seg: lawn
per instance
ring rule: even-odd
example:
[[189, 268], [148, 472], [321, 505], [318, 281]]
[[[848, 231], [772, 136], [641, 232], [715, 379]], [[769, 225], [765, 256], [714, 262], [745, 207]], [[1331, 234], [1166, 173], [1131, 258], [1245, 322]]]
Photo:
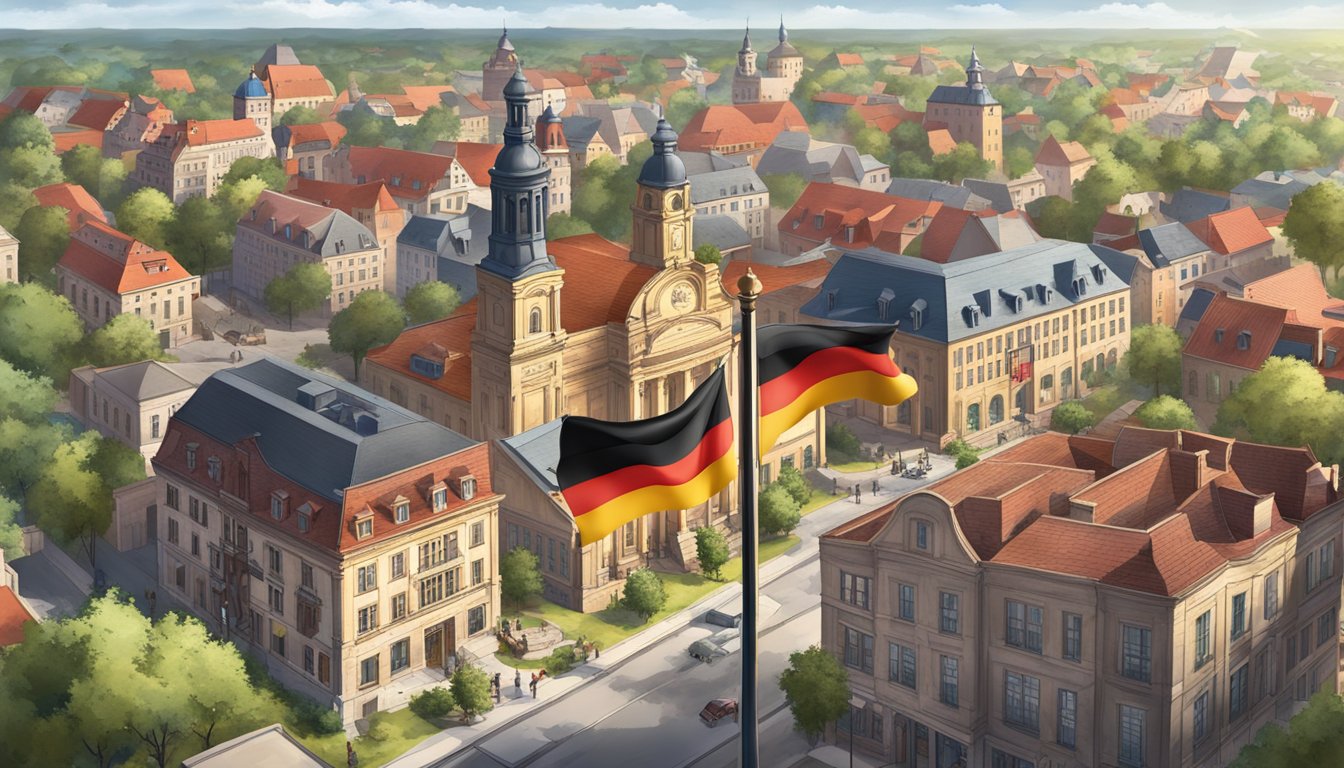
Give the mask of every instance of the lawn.
[[1093, 390], [1082, 402], [1099, 422], [1127, 401], [1117, 384], [1108, 384]]
[[[541, 601], [536, 606], [525, 609], [524, 616], [545, 620], [560, 628], [567, 638], [582, 638], [597, 644], [599, 648], [607, 648], [681, 610], [728, 583], [741, 579], [742, 562], [740, 557], [731, 560], [722, 568], [720, 581], [710, 580], [697, 573], [660, 573], [669, 599], [664, 609], [645, 622], [628, 610], [617, 607], [587, 614], [564, 608], [548, 601]], [[759, 552], [759, 562], [763, 563], [793, 548], [800, 541], [796, 535], [761, 540]]]
[[835, 471], [843, 473], [849, 473], [869, 471], [885, 465], [889, 465], [889, 462], [883, 461], [853, 461], [844, 463], [829, 463], [828, 468]]
[[[389, 728], [390, 737], [381, 742], [365, 737], [357, 738], [354, 742], [360, 765], [366, 768], [376, 768], [387, 763], [442, 729], [437, 725], [421, 718], [407, 707], [394, 712], [380, 714]], [[334, 765], [346, 765], [346, 735], [342, 732], [323, 736], [297, 736], [301, 742], [329, 764]]]
[[801, 514], [805, 516], [835, 501], [847, 497], [840, 495], [834, 495], [813, 487], [811, 496], [807, 502], [801, 506]]

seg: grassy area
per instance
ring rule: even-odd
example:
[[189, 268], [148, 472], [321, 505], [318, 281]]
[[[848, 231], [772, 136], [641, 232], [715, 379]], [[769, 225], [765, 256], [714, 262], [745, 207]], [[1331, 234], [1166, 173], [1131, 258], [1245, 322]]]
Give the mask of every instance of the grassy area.
[[1081, 402], [1093, 415], [1099, 422], [1127, 401], [1126, 394], [1121, 392], [1119, 387], [1113, 383], [1092, 390], [1085, 399]]
[[497, 660], [501, 663], [516, 669], [531, 670], [542, 669], [545, 665], [545, 658], [530, 660], [516, 658], [510, 653], [506, 651], [497, 651], [494, 655]]
[[[668, 602], [664, 609], [645, 622], [632, 612], [618, 607], [587, 614], [571, 610], [546, 601], [524, 610], [524, 616], [548, 621], [559, 628], [567, 638], [582, 637], [597, 644], [599, 648], [606, 648], [683, 609], [729, 582], [740, 579], [742, 564], [740, 556], [729, 561], [721, 571], [722, 581], [710, 580], [697, 573], [660, 573], [668, 596]], [[800, 541], [796, 535], [761, 540], [758, 560], [763, 563], [793, 548]]]
[[306, 344], [304, 350], [296, 359], [297, 363], [307, 368], [314, 369], [328, 366], [333, 362], [339, 359], [341, 355], [333, 351], [329, 344], [320, 343], [318, 344]]
[[834, 462], [828, 465], [829, 469], [843, 473], [848, 473], [869, 471], [884, 466], [889, 466], [889, 462], [883, 461], [855, 461], [838, 464]]
[[[440, 727], [415, 715], [408, 707], [398, 711], [382, 714], [383, 721], [389, 726], [390, 737], [381, 742], [365, 737], [358, 738], [354, 742], [360, 765], [365, 768], [374, 768], [385, 764], [431, 736], [441, 731]], [[345, 736], [344, 732], [322, 736], [298, 737], [301, 742], [329, 764], [334, 765], [346, 765]]]
[[839, 495], [834, 495], [813, 487], [811, 496], [807, 502], [801, 506], [801, 514], [805, 516], [835, 501], [846, 497]]

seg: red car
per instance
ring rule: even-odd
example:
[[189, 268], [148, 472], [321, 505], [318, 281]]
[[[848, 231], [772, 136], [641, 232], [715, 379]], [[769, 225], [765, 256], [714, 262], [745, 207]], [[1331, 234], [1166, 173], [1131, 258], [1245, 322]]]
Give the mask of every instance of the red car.
[[722, 698], [713, 700], [706, 704], [699, 714], [700, 719], [709, 727], [715, 727], [718, 722], [726, 717], [731, 716], [734, 722], [738, 722], [738, 703], [736, 699], [728, 698]]

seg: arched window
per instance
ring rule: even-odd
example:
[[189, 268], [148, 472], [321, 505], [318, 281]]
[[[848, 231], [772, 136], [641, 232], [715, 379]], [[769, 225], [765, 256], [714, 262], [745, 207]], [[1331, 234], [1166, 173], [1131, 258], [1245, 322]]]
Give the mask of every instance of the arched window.
[[1039, 402], [1046, 403], [1053, 401], [1054, 397], [1054, 377], [1051, 373], [1042, 377], [1040, 381]]
[[804, 446], [803, 455], [803, 463], [804, 469], [809, 469], [813, 467], [814, 463], [814, 451], [812, 445]]
[[904, 400], [897, 406], [896, 415], [896, 420], [898, 424], [909, 426], [911, 423], [911, 416], [912, 408], [909, 400]]
[[542, 329], [542, 317], [540, 308], [533, 308], [530, 313], [529, 322], [529, 333], [534, 334], [541, 333]]
[[677, 194], [678, 195], [673, 195], [672, 200], [671, 208], [675, 211], [679, 211], [683, 209], [683, 201], [681, 195]]
[[643, 208], [650, 211], [653, 207], [653, 199], [651, 193], [645, 193], [643, 197]]
[[1098, 353], [1095, 359], [1095, 369], [1098, 374], [1100, 374], [1106, 370], [1106, 361], [1104, 353]]
[[1072, 393], [1073, 377], [1072, 367], [1068, 367], [1063, 370], [1060, 377], [1061, 385], [1061, 398], [1066, 399], [1070, 397]]
[[991, 400], [989, 406], [989, 423], [992, 425], [1002, 422], [1004, 418], [1004, 403], [1002, 395], [995, 395]]
[[531, 200], [530, 196], [524, 196], [519, 201], [519, 224], [519, 234], [528, 234], [530, 231], [531, 207]]
[[545, 218], [548, 208], [544, 194], [538, 193], [535, 199], [535, 203], [534, 207], [535, 213], [535, 226], [534, 231], [539, 233], [543, 231]]
[[1187, 394], [1193, 396], [1198, 394], [1198, 372], [1192, 370], [1188, 375], [1188, 379]]
[[1118, 363], [1118, 353], [1116, 349], [1111, 349], [1107, 354], [1107, 369], [1114, 369]]
[[967, 413], [967, 432], [975, 432], [981, 430], [980, 415], [980, 406], [977, 402], [968, 406]]

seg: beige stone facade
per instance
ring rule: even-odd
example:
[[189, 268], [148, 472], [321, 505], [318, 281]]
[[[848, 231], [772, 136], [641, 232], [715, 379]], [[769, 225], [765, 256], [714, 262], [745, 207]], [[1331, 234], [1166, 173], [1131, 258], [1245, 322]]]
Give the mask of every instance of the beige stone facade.
[[197, 121], [189, 120], [184, 123], [164, 126], [158, 137], [136, 156], [135, 167], [129, 175], [130, 182], [141, 187], [152, 187], [160, 190], [177, 204], [189, 198], [212, 196], [235, 160], [244, 157], [266, 158], [275, 154], [271, 139], [251, 119]]
[[172, 370], [171, 366], [155, 361], [147, 361], [102, 369], [84, 365], [71, 371], [69, 398], [73, 415], [88, 428], [121, 442], [149, 459], [156, 453], [166, 432], [169, 419], [195, 391], [195, 385]]
[[2, 227], [0, 227], [0, 283], [11, 283], [18, 282], [18, 258], [19, 240]]

